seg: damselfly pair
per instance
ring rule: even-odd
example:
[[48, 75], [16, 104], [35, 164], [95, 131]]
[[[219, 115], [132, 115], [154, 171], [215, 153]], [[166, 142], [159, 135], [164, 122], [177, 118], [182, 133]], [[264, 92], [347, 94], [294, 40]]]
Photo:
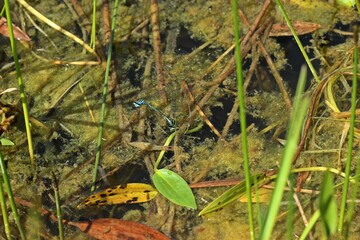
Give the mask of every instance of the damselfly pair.
[[170, 128], [175, 128], [175, 122], [169, 118], [162, 112], [161, 111], [150, 104], [143, 99], [141, 99], [136, 101], [132, 104], [137, 108], [138, 108], [142, 106], [143, 105], [145, 105], [156, 111], [158, 113], [163, 117], [164, 117], [168, 124]]

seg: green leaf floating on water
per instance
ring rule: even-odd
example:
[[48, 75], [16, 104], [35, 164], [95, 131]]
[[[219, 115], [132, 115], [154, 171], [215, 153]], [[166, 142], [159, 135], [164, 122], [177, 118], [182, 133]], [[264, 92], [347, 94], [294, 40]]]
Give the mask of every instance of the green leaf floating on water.
[[0, 142], [2, 146], [13, 146], [14, 144], [11, 140], [4, 138], [0, 138]]
[[195, 198], [187, 182], [180, 176], [174, 172], [167, 169], [160, 169], [155, 171], [155, 173], [152, 177], [153, 182], [157, 190], [165, 197], [172, 202], [178, 205], [194, 209], [197, 209]]

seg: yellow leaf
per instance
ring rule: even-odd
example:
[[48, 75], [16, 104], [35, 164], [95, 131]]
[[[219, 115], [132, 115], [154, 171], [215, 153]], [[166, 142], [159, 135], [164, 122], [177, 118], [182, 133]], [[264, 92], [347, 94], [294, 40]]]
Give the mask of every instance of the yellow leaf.
[[78, 205], [77, 208], [82, 208], [91, 205], [102, 205], [121, 204], [125, 204], [140, 203], [149, 201], [155, 197], [158, 193], [151, 185], [140, 183], [128, 183], [130, 184], [120, 185], [106, 189], [90, 196]]
[[[271, 189], [262, 188], [258, 188], [260, 189], [257, 189], [257, 193], [255, 194], [252, 190], [252, 197], [251, 201], [254, 203], [258, 202], [259, 203], [269, 203], [271, 197], [272, 191]], [[240, 201], [241, 202], [247, 202], [248, 200], [245, 194], [239, 199]]]

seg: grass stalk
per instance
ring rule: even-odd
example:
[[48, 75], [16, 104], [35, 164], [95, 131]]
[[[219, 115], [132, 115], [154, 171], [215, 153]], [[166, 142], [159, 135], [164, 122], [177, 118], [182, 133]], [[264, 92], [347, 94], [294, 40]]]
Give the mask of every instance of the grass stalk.
[[294, 217], [293, 217], [295, 213], [295, 206], [294, 195], [295, 191], [294, 187], [296, 183], [296, 178], [294, 174], [290, 174], [292, 175], [289, 175], [289, 182], [288, 180], [290, 190], [287, 197], [288, 198], [288, 202], [287, 217], [287, 223], [286, 221], [287, 226], [286, 227], [287, 231], [286, 236], [287, 234], [287, 239], [289, 240], [293, 239], [294, 223]]
[[[344, 184], [342, 192], [342, 198], [340, 210], [339, 219], [338, 231], [340, 234], [343, 230], [343, 227], [345, 215], [347, 196], [349, 188], [350, 178], [350, 173], [352, 158], [352, 154], [354, 139], [354, 135], [355, 115], [357, 99], [357, 75], [358, 71], [357, 67], [358, 63], [358, 53], [357, 40], [356, 43], [353, 54], [353, 75], [352, 86], [351, 111], [350, 124], [348, 142], [347, 157], [345, 171], [345, 175]], [[351, 219], [354, 212], [354, 206], [350, 208], [350, 210], [348, 213], [349, 220]], [[353, 190], [353, 197], [357, 196], [356, 195], [358, 184], [356, 180], [356, 186]], [[357, 170], [356, 174], [360, 173], [359, 165], [357, 165]], [[358, 35], [357, 31], [354, 35]], [[354, 201], [352, 205], [356, 204]], [[351, 223], [347, 221], [348, 225]]]
[[270, 239], [273, 228], [275, 224], [276, 218], [284, 192], [288, 177], [291, 170], [292, 162], [293, 157], [297, 149], [297, 146], [305, 117], [308, 105], [310, 100], [307, 98], [303, 98], [302, 95], [305, 87], [306, 79], [306, 68], [307, 67], [303, 66], [300, 73], [299, 80], [296, 91], [295, 98], [288, 129], [287, 134], [285, 147], [278, 175], [276, 179], [275, 186], [274, 190], [272, 194], [266, 217], [265, 222], [260, 234], [260, 239]]
[[58, 224], [59, 238], [60, 240], [64, 240], [64, 236], [62, 214], [61, 208], [59, 191], [57, 178], [56, 177], [54, 173], [52, 173], [53, 177], [53, 186], [55, 198], [56, 208], [56, 212]]
[[[164, 150], [162, 150], [159, 154], [157, 159], [154, 165], [154, 168], [155, 170], [159, 168], [158, 167], [166, 151]], [[178, 132], [179, 131], [174, 131], [176, 132], [171, 133], [167, 139], [166, 140], [164, 144], [164, 146], [169, 146], [171, 142], [174, 138]], [[185, 131], [185, 134], [189, 134], [200, 130], [203, 126], [203, 125], [201, 122], [199, 125], [192, 129]]]
[[311, 231], [320, 218], [321, 214], [319, 209], [317, 209], [310, 219], [307, 225], [301, 234], [299, 240], [306, 240]]
[[96, 46], [96, 14], [97, 0], [93, 0], [93, 8], [92, 19], [91, 36], [90, 43], [90, 47], [95, 50]]
[[[154, 169], [157, 170], [160, 163], [166, 151], [164, 150], [162, 150], [159, 154], [157, 159], [154, 165]], [[177, 133], [177, 131], [176, 131], [172, 133], [171, 133], [167, 139], [166, 140], [164, 146], [169, 146], [172, 140], [173, 140]]]
[[113, 13], [111, 29], [111, 35], [108, 48], [108, 54], [107, 59], [105, 76], [104, 80], [103, 93], [101, 111], [101, 116], [99, 130], [96, 157], [93, 172], [92, 184], [91, 191], [92, 193], [95, 189], [95, 185], [97, 177], [98, 168], [100, 163], [101, 152], [102, 142], [104, 124], [105, 120], [106, 106], [106, 99], [108, 91], [108, 87], [110, 68], [111, 63], [112, 53], [114, 34], [116, 22], [118, 5], [119, 5], [119, 0], [115, 0], [114, 8]]
[[252, 199], [251, 188], [251, 178], [250, 167], [248, 152], [248, 148], [246, 126], [245, 101], [244, 95], [243, 82], [242, 63], [241, 59], [240, 38], [239, 29], [238, 8], [236, 0], [232, 0], [232, 7], [234, 23], [235, 48], [236, 71], [237, 81], [237, 89], [239, 105], [240, 124], [241, 132], [242, 148], [244, 164], [245, 175], [246, 187], [246, 194], [248, 201], [247, 200], [248, 213], [248, 217], [250, 232], [251, 239], [255, 239], [254, 221], [252, 201], [249, 199]]
[[26, 239], [26, 237], [24, 229], [21, 223], [17, 208], [15, 202], [12, 192], [11, 186], [8, 177], [5, 164], [2, 153], [0, 151], [0, 165], [2, 177], [5, 184], [5, 188], [8, 196], [9, 203], [13, 213], [14, 218], [18, 228], [22, 240]]
[[9, 32], [9, 37], [16, 70], [16, 74], [18, 82], [19, 89], [21, 102], [23, 111], [23, 115], [25, 123], [26, 132], [28, 144], [28, 149], [31, 163], [34, 164], [34, 152], [32, 140], [31, 130], [30, 126], [28, 108], [24, 85], [21, 74], [20, 65], [18, 59], [16, 44], [16, 42], [14, 36], [11, 17], [10, 9], [9, 0], [4, 0], [6, 14]]
[[6, 236], [7, 239], [10, 240], [11, 238], [11, 232], [8, 218], [8, 214], [6, 204], [5, 196], [3, 186], [3, 180], [1, 176], [0, 179], [0, 199], [1, 213], [3, 218], [4, 228]]
[[316, 82], [320, 82], [320, 80], [313, 65], [312, 64], [296, 32], [292, 25], [290, 20], [280, 0], [276, 0], [276, 2], [292, 34], [308, 66], [316, 81]]

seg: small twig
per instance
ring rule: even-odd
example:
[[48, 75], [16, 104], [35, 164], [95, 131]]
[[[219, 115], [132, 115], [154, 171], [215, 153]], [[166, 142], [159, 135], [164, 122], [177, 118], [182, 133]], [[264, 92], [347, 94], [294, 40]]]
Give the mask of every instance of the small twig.
[[49, 117], [55, 110], [58, 106], [63, 100], [68, 93], [83, 79], [83, 76], [81, 76], [81, 77], [71, 84], [61, 95], [55, 102], [52, 107], [51, 106], [46, 115], [46, 117]]
[[[239, 115], [237, 114], [239, 107], [239, 103], [236, 97], [232, 108], [228, 116], [227, 120], [225, 124], [222, 132], [222, 136], [225, 138], [229, 131], [231, 126], [235, 119]], [[246, 93], [247, 88], [249, 85], [251, 79], [258, 63], [259, 57], [260, 55], [258, 49], [257, 51], [253, 50], [252, 53], [252, 62], [245, 78], [244, 85], [244, 92]], [[256, 49], [258, 48], [253, 48]]]
[[109, 2], [108, 0], [104, 0], [102, 6], [102, 16], [103, 14], [102, 21], [103, 25], [104, 39], [105, 46], [109, 43], [111, 35], [110, 23], [109, 8]]
[[196, 109], [200, 116], [210, 128], [220, 139], [224, 139], [223, 138], [221, 134], [210, 121], [201, 109], [199, 105], [197, 103], [188, 86], [186, 82], [183, 79], [182, 84], [184, 89], [188, 94]]
[[[146, 130], [145, 125], [145, 121], [147, 108], [144, 106], [140, 108], [139, 121], [137, 131], [138, 139], [136, 139], [140, 142], [146, 141], [145, 140]], [[151, 70], [151, 66], [153, 62], [153, 58], [149, 57], [151, 58], [148, 58], [145, 66], [144, 73], [143, 89], [147, 89], [150, 85], [151, 79], [150, 80]], [[144, 162], [146, 167], [148, 171], [151, 176], [154, 174], [154, 168], [153, 166], [154, 162], [151, 157], [151, 153], [149, 154], [145, 154], [144, 157]], [[151, 131], [151, 129], [148, 130]]]
[[239, 109], [239, 103], [237, 99], [238, 98], [235, 98], [233, 106], [230, 112], [226, 122], [223, 129], [222, 134], [225, 137], [228, 133], [230, 129], [230, 127], [234, 121], [236, 116], [237, 118], [238, 116], [238, 114], [237, 113]]
[[118, 41], [123, 42], [124, 42], [128, 40], [130, 37], [132, 35], [139, 31], [139, 30], [144, 28], [144, 27], [148, 25], [149, 21], [149, 19], [144, 19], [139, 25], [134, 28], [131, 32], [127, 34]]
[[[264, 31], [269, 24], [271, 20], [272, 19], [267, 19], [263, 24], [259, 26], [259, 27], [253, 35], [249, 35], [249, 33], [245, 36], [243, 41], [241, 43], [241, 50], [242, 48], [241, 55], [242, 60], [249, 52], [252, 47], [252, 40], [250, 43], [249, 40], [250, 38], [254, 40], [258, 39], [259, 36], [263, 34]], [[214, 86], [214, 85], [222, 83], [230, 74], [234, 72], [235, 68], [234, 64], [233, 66], [234, 61], [234, 57], [233, 56], [229, 62], [229, 67], [222, 72], [214, 81], [207, 83], [203, 83], [204, 86]]]
[[[81, 23], [80, 27], [84, 28], [88, 35], [92, 34], [91, 33], [92, 24], [86, 16], [86, 15], [82, 7], [78, 2], [77, 0], [71, 0], [71, 4], [75, 11]], [[101, 48], [102, 46], [99, 39], [96, 37], [95, 39], [96, 51], [102, 63], [103, 68], [105, 69], [106, 67], [106, 58], [102, 49]]]
[[151, 0], [150, 12], [151, 16], [151, 20], [153, 36], [153, 46], [155, 55], [155, 59], [157, 75], [157, 83], [159, 92], [161, 97], [162, 103], [166, 104], [167, 102], [167, 98], [165, 90], [165, 82], [163, 72], [163, 67], [161, 53], [161, 44], [159, 26], [159, 17], [158, 19], [159, 12], [158, 7], [157, 0]]
[[[252, 38], [251, 41], [252, 45], [257, 43], [262, 53], [262, 54], [267, 62], [270, 69], [271, 70], [280, 90], [289, 109], [291, 109], [291, 101], [289, 96], [284, 85], [283, 80], [281, 76], [275, 66], [265, 47], [263, 43], [260, 39], [256, 39]], [[243, 12], [239, 9], [239, 14], [242, 19], [245, 23], [245, 24], [249, 26], [250, 24], [247, 18]], [[267, 32], [270, 30], [269, 28]]]
[[317, 104], [325, 83], [327, 82], [326, 80], [322, 80], [316, 87], [312, 95], [309, 111], [306, 119], [302, 135], [296, 152], [293, 158], [292, 163], [294, 166], [296, 162], [296, 161], [300, 154], [304, 146], [308, 131], [310, 127], [311, 121], [315, 113], [317, 108]]
[[[108, 0], [104, 0], [103, 2], [102, 9], [103, 19], [102, 17], [103, 22], [104, 42], [104, 46], [108, 46], [110, 41], [111, 34], [110, 23], [109, 8], [109, 4]], [[118, 81], [116, 73], [115, 61], [116, 60], [112, 59], [110, 65], [109, 87], [109, 93], [111, 97], [113, 104], [115, 103], [115, 95], [118, 88]], [[123, 112], [117, 106], [119, 113]]]
[[[17, 0], [17, 2], [23, 6], [25, 8], [31, 13], [37, 17], [40, 21], [42, 21], [54, 29], [60, 32], [71, 39], [79, 44], [85, 48], [88, 52], [92, 54], [98, 59], [99, 58], [95, 51], [87, 44], [79, 38], [73, 34], [62, 28], [58, 25], [53, 22], [47, 18], [35, 9], [28, 4], [28, 3], [23, 0]], [[60, 61], [55, 61], [55, 63], [63, 63]], [[101, 61], [97, 62], [99, 63]]]

